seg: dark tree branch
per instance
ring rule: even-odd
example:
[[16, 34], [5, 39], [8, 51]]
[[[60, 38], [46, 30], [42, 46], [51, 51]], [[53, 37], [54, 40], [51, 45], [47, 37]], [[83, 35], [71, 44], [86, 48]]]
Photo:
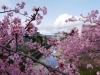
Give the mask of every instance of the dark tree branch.
[[0, 12], [0, 13], [4, 13], [14, 11], [16, 10], [8, 10], [6, 11]]
[[61, 74], [64, 75], [69, 75], [57, 69], [53, 68], [48, 65], [47, 65], [40, 61], [35, 58], [23, 53], [14, 51], [6, 47], [0, 45], [0, 47], [8, 51], [10, 51], [18, 54], [29, 58], [33, 60], [31, 61], [34, 61], [44, 66], [48, 69], [52, 71], [56, 71]]
[[25, 15], [19, 12], [19, 14], [20, 14], [26, 17], [31, 18], [31, 17]]
[[31, 22], [35, 20], [35, 18], [39, 11], [39, 8], [35, 9], [36, 13], [34, 14], [30, 16], [32, 16], [31, 20], [30, 20], [25, 28], [26, 29]]
[[[5, 46], [5, 47], [9, 47], [9, 45], [12, 41], [13, 40], [15, 39], [13, 38], [9, 40]], [[8, 51], [9, 53], [10, 56], [10, 51]]]
[[18, 49], [18, 34], [15, 35], [16, 47], [16, 53]]
[[14, 38], [11, 39], [7, 42], [6, 47], [12, 42], [13, 39], [14, 41]]

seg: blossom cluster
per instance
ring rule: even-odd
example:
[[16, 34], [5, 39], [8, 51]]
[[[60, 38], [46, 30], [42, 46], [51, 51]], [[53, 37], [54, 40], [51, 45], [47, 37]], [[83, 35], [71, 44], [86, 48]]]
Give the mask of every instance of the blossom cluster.
[[[79, 71], [78, 70], [74, 70], [75, 72], [68, 70], [68, 66], [65, 65], [69, 63], [70, 63], [73, 70], [74, 68], [73, 69], [72, 65], [76, 67], [76, 68], [80, 70], [79, 68], [81, 65], [81, 68], [83, 63], [85, 63], [81, 61], [84, 59], [81, 59], [85, 57], [85, 56], [89, 57], [89, 60], [95, 60], [93, 59], [98, 58], [98, 55], [97, 54], [100, 50], [100, 30], [99, 19], [100, 19], [98, 15], [99, 11], [98, 13], [98, 10], [92, 10], [90, 14], [89, 12], [88, 15], [84, 17], [85, 16], [81, 15], [81, 18], [77, 19], [75, 17], [69, 18], [66, 20], [65, 21], [65, 22], [69, 22], [82, 21], [85, 23], [87, 22], [91, 23], [87, 26], [83, 26], [82, 28], [81, 35], [78, 34], [78, 30], [77, 28], [73, 28], [70, 33], [63, 32], [63, 33], [65, 37], [64, 39], [60, 41], [60, 46], [59, 44], [61, 51], [62, 49], [61, 54], [59, 57], [55, 57], [58, 59], [57, 61], [60, 63], [58, 64], [58, 68], [65, 72], [65, 71], [69, 72], [70, 75], [79, 75]], [[93, 69], [92, 63], [88, 64], [87, 65], [87, 70], [89, 69]], [[63, 61], [59, 62], [59, 61], [60, 60], [64, 60], [64, 63]], [[99, 75], [99, 72], [96, 73]], [[95, 23], [94, 24], [94, 25], [91, 24]], [[74, 73], [76, 72], [77, 74]]]
[[[39, 75], [41, 74], [42, 75], [50, 73], [43, 67], [41, 69], [40, 66], [37, 70], [34, 66], [35, 64], [35, 62], [29, 58], [21, 55], [16, 52], [18, 52], [22, 53], [22, 54], [26, 52], [25, 51], [25, 50], [27, 50], [26, 53], [27, 52], [29, 52], [25, 54], [27, 54], [29, 54], [31, 50], [32, 51], [37, 50], [46, 55], [45, 56], [45, 57], [49, 56], [51, 52], [46, 50], [45, 47], [44, 47], [40, 44], [36, 42], [34, 43], [29, 41], [25, 41], [25, 37], [24, 37], [27, 33], [28, 37], [34, 36], [35, 33], [37, 33], [38, 28], [36, 27], [32, 21], [36, 21], [36, 22], [38, 26], [41, 22], [43, 18], [43, 16], [37, 11], [42, 11], [44, 16], [45, 15], [47, 14], [47, 8], [45, 7], [42, 8], [38, 7], [40, 8], [33, 7], [32, 11], [37, 13], [35, 13], [24, 22], [28, 22], [26, 24], [26, 29], [23, 25], [21, 18], [17, 17], [14, 17], [13, 13], [17, 14], [18, 13], [24, 16], [28, 15], [27, 11], [24, 11], [23, 15], [20, 10], [24, 9], [26, 3], [24, 2], [20, 2], [22, 3], [17, 3], [15, 8], [16, 9], [12, 10], [8, 7], [5, 5], [2, 6], [2, 9], [5, 11], [2, 13], [8, 13], [3, 17], [5, 18], [1, 21], [0, 22], [0, 46], [4, 46], [8, 48], [12, 49], [12, 52], [0, 47], [0, 75]], [[20, 47], [24, 47], [24, 45], [26, 49], [24, 50], [24, 51], [18, 51]]]

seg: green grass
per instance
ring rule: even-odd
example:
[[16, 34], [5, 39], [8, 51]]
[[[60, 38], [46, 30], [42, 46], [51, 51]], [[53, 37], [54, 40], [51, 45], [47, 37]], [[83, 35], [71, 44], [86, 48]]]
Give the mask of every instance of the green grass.
[[[96, 75], [96, 72], [99, 71], [100, 71], [100, 67], [94, 67], [91, 71], [91, 75]], [[90, 70], [88, 69], [84, 71], [82, 71], [81, 70], [80, 75], [90, 75]]]
[[[97, 61], [100, 61], [100, 58], [95, 59], [97, 60], [92, 60], [87, 54], [83, 54], [85, 55], [82, 55], [81, 60], [80, 58], [81, 65], [82, 66], [78, 67], [80, 71], [80, 75], [90, 75], [90, 70], [88, 69], [86, 69], [87, 64], [91, 63], [93, 67], [93, 69], [91, 69], [91, 75], [96, 75], [96, 72], [99, 71], [100, 71], [100, 63]], [[99, 56], [100, 56], [100, 55], [99, 54]], [[99, 67], [96, 67], [97, 66]]]

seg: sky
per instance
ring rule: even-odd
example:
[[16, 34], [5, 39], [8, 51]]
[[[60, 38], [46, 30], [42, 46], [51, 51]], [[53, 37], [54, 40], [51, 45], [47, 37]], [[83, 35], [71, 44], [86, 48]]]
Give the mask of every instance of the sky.
[[[79, 30], [80, 32], [81, 28], [81, 27], [83, 23], [84, 22], [71, 22], [67, 23], [64, 21], [72, 16], [75, 16], [77, 18], [81, 15], [79, 14], [88, 15], [86, 14], [92, 10], [99, 10], [100, 12], [100, 0], [0, 0], [0, 8], [2, 5], [6, 5], [8, 6], [12, 9], [14, 9], [17, 2], [18, 3], [19, 3], [23, 1], [26, 3], [25, 8], [22, 10], [28, 11], [28, 16], [32, 15], [33, 12], [31, 11], [33, 7], [34, 6], [38, 7], [42, 7], [46, 6], [47, 8], [47, 13], [48, 11], [47, 15], [44, 16], [42, 22], [39, 26], [36, 27], [38, 27], [38, 31], [42, 34], [48, 35], [49, 34], [53, 34], [61, 31], [65, 31], [70, 32], [70, 31], [73, 27], [77, 27]], [[22, 18], [23, 21], [25, 18], [24, 16], [16, 15], [14, 16], [18, 16]], [[0, 16], [0, 20], [4, 17], [2, 16], [4, 15], [0, 14], [1, 18]], [[3, 10], [1, 9], [0, 9], [1, 12]]]

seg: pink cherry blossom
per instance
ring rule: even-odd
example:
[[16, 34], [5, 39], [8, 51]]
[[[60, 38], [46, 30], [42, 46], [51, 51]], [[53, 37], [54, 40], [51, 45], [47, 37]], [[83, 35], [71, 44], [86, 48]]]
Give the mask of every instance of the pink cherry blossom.
[[98, 71], [97, 70], [96, 75], [100, 75], [100, 72]]
[[2, 9], [4, 9], [4, 10], [8, 9], [8, 7], [4, 5], [3, 4]]
[[24, 15], [28, 15], [27, 10], [26, 12], [25, 10]]
[[32, 9], [32, 11], [35, 11], [36, 7], [34, 6]]
[[15, 13], [19, 13], [20, 9], [19, 8], [15, 8]]
[[48, 8], [44, 7], [42, 8], [43, 14], [44, 15], [48, 14], [47, 13], [47, 9]]
[[87, 64], [87, 67], [85, 68], [89, 69], [93, 69], [93, 66], [91, 64]]

